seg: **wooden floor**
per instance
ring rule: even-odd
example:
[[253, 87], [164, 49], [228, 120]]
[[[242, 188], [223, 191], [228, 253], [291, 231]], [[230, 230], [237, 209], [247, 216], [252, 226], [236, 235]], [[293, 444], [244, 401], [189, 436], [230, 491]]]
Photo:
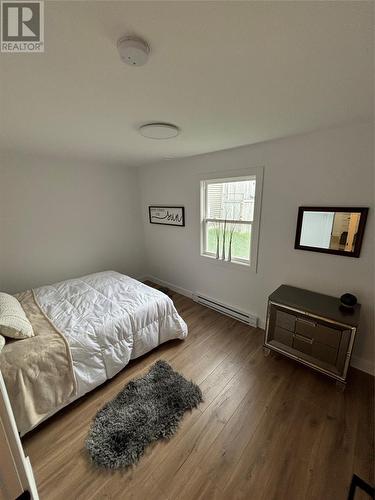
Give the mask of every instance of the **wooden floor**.
[[[262, 351], [262, 332], [219, 314], [177, 294], [172, 295], [176, 307], [189, 326], [189, 337], [184, 341], [172, 341], [130, 364], [116, 377], [58, 414], [23, 440], [34, 469], [41, 500], [64, 499], [132, 499], [143, 500], [186, 499], [321, 500], [345, 500], [353, 472], [373, 483], [374, 410], [373, 403], [373, 378], [353, 369], [350, 373], [348, 387], [344, 393], [338, 392], [332, 381], [284, 358], [264, 357]], [[142, 374], [159, 358], [165, 359], [177, 370], [200, 385], [206, 400], [198, 408], [186, 414], [179, 431], [170, 441], [158, 442], [148, 450], [137, 466], [130, 470], [110, 472], [96, 469], [90, 464], [84, 449], [84, 442], [91, 420], [103, 404], [116, 395], [129, 380]], [[369, 498], [358, 494], [358, 500]]]

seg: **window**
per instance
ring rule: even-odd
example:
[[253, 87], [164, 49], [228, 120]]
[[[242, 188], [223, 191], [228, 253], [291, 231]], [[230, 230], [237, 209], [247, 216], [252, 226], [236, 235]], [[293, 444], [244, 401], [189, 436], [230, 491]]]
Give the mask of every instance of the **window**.
[[258, 211], [256, 201], [259, 195], [257, 185], [257, 175], [215, 179], [201, 180], [201, 255], [225, 262], [229, 262], [251, 266], [255, 265], [256, 256], [258, 223], [256, 215]]

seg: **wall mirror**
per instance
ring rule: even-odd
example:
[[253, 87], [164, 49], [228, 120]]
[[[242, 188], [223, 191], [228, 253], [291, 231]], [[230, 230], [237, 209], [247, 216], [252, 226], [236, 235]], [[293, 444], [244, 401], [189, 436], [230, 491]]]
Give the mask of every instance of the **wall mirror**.
[[295, 245], [296, 249], [320, 252], [355, 257], [359, 257], [368, 211], [368, 207], [299, 207]]

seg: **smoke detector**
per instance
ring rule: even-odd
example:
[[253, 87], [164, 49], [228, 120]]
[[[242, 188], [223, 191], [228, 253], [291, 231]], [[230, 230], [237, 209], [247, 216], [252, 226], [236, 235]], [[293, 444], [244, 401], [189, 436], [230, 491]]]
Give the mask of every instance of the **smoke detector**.
[[134, 66], [140, 66], [144, 65], [147, 61], [149, 56], [150, 51], [150, 47], [145, 41], [140, 38], [132, 36], [124, 36], [118, 40], [117, 44], [117, 48], [121, 57], [122, 61], [129, 65]]
[[180, 133], [180, 129], [176, 125], [168, 123], [162, 123], [149, 123], [142, 125], [139, 129], [140, 134], [146, 138], [158, 140], [169, 139], [176, 137]]

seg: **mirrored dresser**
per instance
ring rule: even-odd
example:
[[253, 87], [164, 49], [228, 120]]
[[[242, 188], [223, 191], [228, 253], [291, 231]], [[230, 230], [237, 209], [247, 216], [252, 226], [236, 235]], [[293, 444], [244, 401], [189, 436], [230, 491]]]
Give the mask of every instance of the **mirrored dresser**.
[[352, 310], [344, 310], [338, 298], [333, 297], [286, 285], [282, 285], [269, 296], [264, 347], [265, 354], [274, 351], [285, 355], [335, 379], [339, 388], [344, 388], [360, 316], [360, 304], [356, 304]]

